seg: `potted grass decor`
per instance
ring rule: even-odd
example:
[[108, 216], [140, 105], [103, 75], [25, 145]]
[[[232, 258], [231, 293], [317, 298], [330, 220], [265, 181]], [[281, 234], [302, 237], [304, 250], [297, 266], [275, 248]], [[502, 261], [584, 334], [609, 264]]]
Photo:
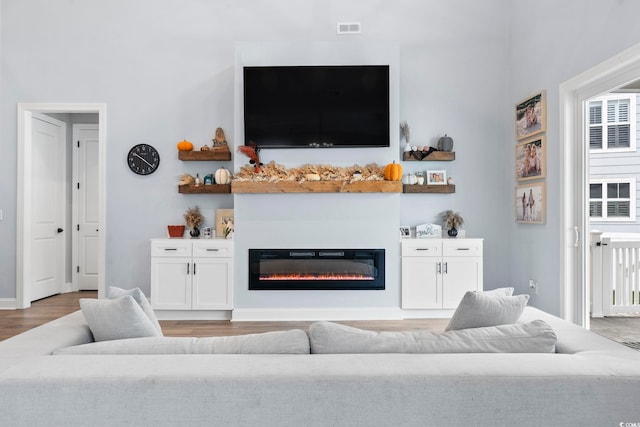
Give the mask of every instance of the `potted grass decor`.
[[458, 229], [464, 222], [463, 218], [461, 217], [460, 213], [456, 212], [452, 210], [447, 210], [440, 213], [440, 215], [444, 223], [444, 227], [448, 230], [447, 233], [450, 237], [456, 237], [458, 233]]
[[204, 223], [204, 218], [200, 211], [199, 207], [197, 206], [188, 209], [184, 214], [184, 218], [186, 223], [190, 230], [190, 237], [199, 237], [200, 233], [200, 226]]

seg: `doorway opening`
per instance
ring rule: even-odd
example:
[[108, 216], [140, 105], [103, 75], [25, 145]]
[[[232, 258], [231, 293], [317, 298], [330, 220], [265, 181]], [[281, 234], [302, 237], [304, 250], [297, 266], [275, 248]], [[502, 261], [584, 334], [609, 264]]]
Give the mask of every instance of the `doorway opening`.
[[[105, 290], [105, 221], [106, 203], [105, 199], [106, 169], [106, 104], [68, 103], [19, 103], [18, 107], [17, 132], [17, 210], [16, 277], [16, 308], [26, 308], [30, 306], [33, 299], [34, 280], [38, 273], [44, 253], [51, 248], [46, 245], [34, 244], [34, 227], [35, 219], [41, 216], [39, 212], [43, 207], [34, 202], [34, 191], [42, 191], [41, 184], [47, 180], [43, 174], [38, 175], [41, 165], [48, 165], [47, 156], [40, 152], [41, 146], [47, 146], [38, 142], [38, 136], [34, 137], [34, 117], [40, 116], [57, 117], [68, 115], [95, 115], [97, 123], [97, 161], [91, 166], [96, 184], [95, 203], [97, 207], [95, 213], [97, 224], [95, 229], [99, 230], [95, 239], [97, 282], [98, 296], [103, 298]], [[65, 229], [70, 233], [74, 226], [67, 220], [63, 223], [55, 225], [56, 232], [62, 239]], [[65, 289], [63, 282], [60, 292], [76, 290], [77, 282]], [[39, 250], [42, 245], [40, 260], [33, 258], [34, 250]], [[63, 162], [66, 174], [71, 167], [71, 162]], [[66, 257], [64, 268], [69, 268], [71, 257]]]
[[560, 267], [561, 299], [562, 317], [589, 329], [591, 296], [590, 277], [589, 200], [590, 192], [588, 168], [589, 164], [587, 133], [588, 122], [584, 113], [589, 99], [625, 86], [638, 79], [640, 75], [640, 45], [637, 45], [567, 81], [560, 85], [559, 91], [560, 123], [560, 146], [561, 184], [560, 188], [561, 204], [561, 236], [560, 240], [562, 261]]

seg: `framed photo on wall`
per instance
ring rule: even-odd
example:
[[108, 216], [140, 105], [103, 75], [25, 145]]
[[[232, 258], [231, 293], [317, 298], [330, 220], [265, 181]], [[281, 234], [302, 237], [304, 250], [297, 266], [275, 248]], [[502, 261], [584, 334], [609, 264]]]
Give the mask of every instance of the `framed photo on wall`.
[[515, 109], [515, 132], [517, 141], [546, 131], [546, 100], [545, 91], [543, 90], [517, 103]]
[[516, 181], [526, 181], [546, 177], [546, 136], [539, 136], [524, 140], [516, 145], [515, 156], [515, 171]]
[[545, 224], [546, 209], [546, 186], [543, 181], [538, 183], [534, 183], [518, 185], [515, 192], [515, 215], [517, 223], [532, 224]]
[[233, 233], [234, 229], [234, 209], [216, 209], [216, 237], [225, 237], [225, 228], [230, 229]]

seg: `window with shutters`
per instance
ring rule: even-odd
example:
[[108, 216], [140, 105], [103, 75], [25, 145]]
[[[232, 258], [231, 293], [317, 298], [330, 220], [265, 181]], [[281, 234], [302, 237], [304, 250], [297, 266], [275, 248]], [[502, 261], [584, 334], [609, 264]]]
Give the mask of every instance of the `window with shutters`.
[[598, 180], [591, 180], [590, 185], [589, 208], [590, 219], [593, 221], [635, 221], [636, 189], [636, 181], [632, 178], [622, 178], [624, 179]]
[[612, 94], [603, 97], [595, 98], [588, 103], [588, 135], [589, 147], [592, 152], [597, 151], [601, 152], [612, 151], [636, 151], [635, 133], [636, 129], [636, 120], [635, 116], [636, 106], [636, 94]]

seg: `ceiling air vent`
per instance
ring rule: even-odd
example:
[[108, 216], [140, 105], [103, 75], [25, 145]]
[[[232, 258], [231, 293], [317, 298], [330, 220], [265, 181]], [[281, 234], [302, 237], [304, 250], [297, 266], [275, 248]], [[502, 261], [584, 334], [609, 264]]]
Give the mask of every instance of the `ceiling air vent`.
[[360, 34], [361, 32], [361, 24], [358, 22], [338, 22], [337, 25], [337, 34], [343, 35], [346, 34]]

